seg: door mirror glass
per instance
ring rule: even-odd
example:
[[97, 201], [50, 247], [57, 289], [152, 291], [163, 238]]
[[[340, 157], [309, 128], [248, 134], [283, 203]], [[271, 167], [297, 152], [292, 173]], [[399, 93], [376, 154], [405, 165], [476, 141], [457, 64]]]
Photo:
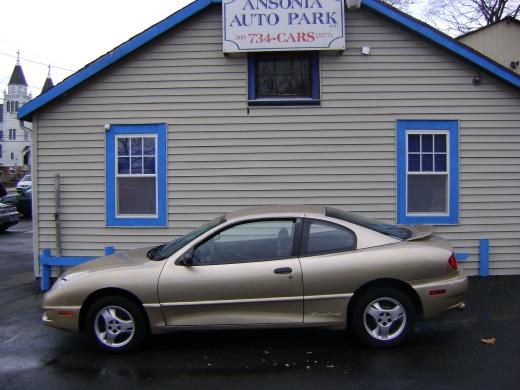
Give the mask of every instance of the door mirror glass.
[[179, 265], [190, 266], [194, 265], [193, 264], [193, 255], [192, 251], [188, 251], [181, 256], [178, 262]]

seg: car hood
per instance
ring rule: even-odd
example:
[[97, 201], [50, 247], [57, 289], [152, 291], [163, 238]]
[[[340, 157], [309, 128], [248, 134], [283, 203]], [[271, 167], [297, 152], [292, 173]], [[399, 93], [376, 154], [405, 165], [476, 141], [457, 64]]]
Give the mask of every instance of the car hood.
[[403, 227], [409, 230], [413, 234], [406, 240], [409, 241], [418, 240], [426, 238], [432, 235], [433, 233], [433, 226], [429, 225], [419, 225], [416, 224], [412, 225], [400, 225]]
[[0, 202], [4, 203], [7, 202], [15, 202], [17, 198], [18, 195], [16, 194], [9, 194], [11, 195], [7, 195], [1, 198], [0, 197]]
[[156, 261], [149, 260], [146, 256], [147, 252], [152, 248], [150, 247], [127, 251], [122, 251], [109, 256], [100, 257], [71, 268], [62, 275], [66, 278], [69, 275], [76, 273], [91, 273], [108, 270], [113, 270], [125, 268], [145, 267], [151, 263], [156, 263]]

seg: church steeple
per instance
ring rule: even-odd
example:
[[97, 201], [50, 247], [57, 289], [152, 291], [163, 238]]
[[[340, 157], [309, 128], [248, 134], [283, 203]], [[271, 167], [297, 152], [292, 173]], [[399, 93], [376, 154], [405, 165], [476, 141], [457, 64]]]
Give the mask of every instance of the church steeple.
[[17, 61], [9, 81], [8, 86], [22, 86], [27, 87], [28, 85], [25, 78], [20, 62], [19, 54], [20, 54], [18, 50], [17, 55]]
[[51, 77], [51, 67], [49, 64], [48, 69], [48, 74], [44, 84], [42, 88], [41, 94], [45, 93], [45, 92], [54, 87], [54, 84]]

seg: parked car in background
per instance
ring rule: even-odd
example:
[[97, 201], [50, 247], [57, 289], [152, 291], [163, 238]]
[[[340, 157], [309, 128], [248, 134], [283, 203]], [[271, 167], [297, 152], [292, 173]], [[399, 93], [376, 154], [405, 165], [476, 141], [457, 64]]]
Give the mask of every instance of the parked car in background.
[[17, 187], [16, 186], [18, 192], [22, 192], [31, 187], [32, 187], [32, 177], [29, 173], [28, 175], [26, 175], [18, 182]]
[[27, 217], [32, 217], [32, 188], [30, 187], [20, 193], [10, 194], [0, 198], [0, 202], [9, 205], [15, 206], [17, 211]]
[[372, 346], [389, 347], [402, 343], [412, 332], [417, 318], [431, 318], [447, 310], [464, 308], [463, 301], [468, 282], [466, 276], [458, 270], [452, 247], [448, 242], [432, 234], [432, 227], [412, 225], [397, 226], [373, 220], [337, 209], [317, 206], [271, 206], [232, 212], [224, 215], [173, 241], [155, 247], [117, 253], [76, 266], [60, 277], [43, 299], [43, 322], [49, 326], [74, 331], [85, 330], [93, 342], [107, 351], [124, 351], [138, 346], [148, 331], [156, 333], [186, 329], [233, 328], [266, 328], [307, 326], [341, 328], [349, 327], [360, 340]]
[[0, 233], [8, 229], [8, 228], [17, 224], [19, 220], [19, 214], [16, 209], [13, 205], [6, 205], [0, 202]]

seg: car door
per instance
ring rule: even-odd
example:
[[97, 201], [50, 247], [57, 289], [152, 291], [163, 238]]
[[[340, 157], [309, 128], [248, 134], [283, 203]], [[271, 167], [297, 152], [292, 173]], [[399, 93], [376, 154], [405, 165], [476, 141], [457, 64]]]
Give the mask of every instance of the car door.
[[331, 325], [340, 323], [345, 320], [348, 300], [352, 296], [351, 281], [359, 270], [350, 266], [359, 254], [356, 250], [357, 244], [357, 238], [355, 233], [346, 227], [337, 224], [330, 221], [306, 218], [303, 225], [300, 252], [300, 261], [302, 269], [304, 284], [304, 323], [309, 324]]
[[168, 326], [186, 326], [294, 324], [303, 322], [303, 291], [301, 267], [295, 249], [296, 219], [269, 219], [248, 221], [227, 227], [190, 249], [194, 265], [183, 265], [173, 259], [169, 260], [160, 276], [158, 289], [161, 306]]

